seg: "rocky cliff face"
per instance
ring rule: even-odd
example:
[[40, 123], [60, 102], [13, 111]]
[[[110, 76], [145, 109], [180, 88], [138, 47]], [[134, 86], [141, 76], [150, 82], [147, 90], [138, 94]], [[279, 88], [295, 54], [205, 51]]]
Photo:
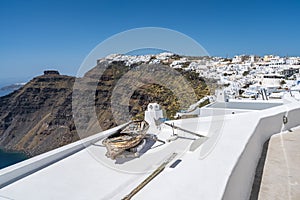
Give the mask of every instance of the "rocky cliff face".
[[23, 151], [30, 155], [36, 155], [77, 140], [78, 138], [72, 118], [71, 100], [72, 98], [72, 89], [74, 78], [67, 76], [63, 76], [56, 74], [49, 74], [37, 77], [32, 80], [23, 87], [16, 91], [6, 96], [0, 98], [0, 146], [10, 150]]
[[[35, 78], [21, 88], [7, 96], [0, 98], [0, 147], [10, 150], [24, 151], [31, 156], [37, 155], [67, 144], [75, 141], [84, 136], [78, 136], [75, 128], [72, 110], [72, 99], [73, 86], [75, 79], [74, 77], [60, 75], [56, 73], [46, 73]], [[96, 91], [85, 90], [85, 93], [94, 92], [94, 105], [96, 109], [97, 119], [102, 129], [107, 129], [116, 125], [111, 109], [111, 100], [113, 91], [119, 80], [123, 75], [138, 65], [127, 65], [121, 60], [116, 62], [111, 62], [101, 77], [97, 77], [97, 71], [101, 67], [101, 63], [85, 74], [85, 76], [77, 81], [87, 82], [91, 85], [96, 85]], [[162, 105], [170, 119], [180, 107], [177, 97], [173, 94], [171, 90], [163, 86], [156, 84], [146, 84], [138, 88], [133, 92], [128, 105], [119, 109], [128, 109], [132, 118], [142, 118], [147, 105], [151, 102], [156, 102]], [[195, 72], [187, 71], [177, 69], [191, 84], [195, 92], [198, 99], [210, 93], [209, 89], [203, 79], [199, 78]], [[97, 131], [92, 126], [97, 122], [92, 122], [84, 116], [76, 116], [83, 122], [83, 127], [76, 127], [86, 130], [87, 136]], [[83, 101], [86, 95], [78, 97], [75, 94], [73, 97]], [[131, 92], [125, 89], [121, 92]], [[91, 125], [85, 127], [85, 122]]]

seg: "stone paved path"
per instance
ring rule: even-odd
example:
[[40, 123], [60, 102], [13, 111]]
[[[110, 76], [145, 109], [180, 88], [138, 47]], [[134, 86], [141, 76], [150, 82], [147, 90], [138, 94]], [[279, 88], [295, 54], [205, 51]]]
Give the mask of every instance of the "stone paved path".
[[300, 200], [300, 127], [292, 130], [292, 132], [286, 132], [278, 134], [272, 136], [270, 140], [265, 164], [263, 172], [261, 185], [258, 197], [259, 200]]

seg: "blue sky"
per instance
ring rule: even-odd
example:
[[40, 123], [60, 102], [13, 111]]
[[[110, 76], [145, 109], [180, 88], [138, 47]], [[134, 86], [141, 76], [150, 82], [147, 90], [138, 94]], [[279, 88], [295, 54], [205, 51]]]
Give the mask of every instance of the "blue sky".
[[135, 1], [131, 0], [125, 1], [112, 1], [47, 0], [28, 1], [0, 0], [0, 63], [1, 69], [0, 82], [6, 79], [26, 79], [42, 73], [44, 69], [57, 69], [64, 74], [75, 74], [82, 61], [95, 46], [112, 35], [129, 29], [141, 27], [160, 27], [169, 28], [183, 33], [195, 39], [212, 55], [221, 56], [232, 56], [236, 54], [254, 54], [261, 55], [265, 54], [294, 55], [300, 55], [300, 29], [299, 25], [300, 17], [300, 1], [296, 0], [287, 1], [229, 0], [216, 1], [212, 0], [186, 1], [151, 1]]

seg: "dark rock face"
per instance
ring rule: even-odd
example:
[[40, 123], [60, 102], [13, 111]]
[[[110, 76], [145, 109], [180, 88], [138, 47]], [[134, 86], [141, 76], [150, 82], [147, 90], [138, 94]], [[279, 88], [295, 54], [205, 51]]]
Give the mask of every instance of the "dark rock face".
[[32, 80], [23, 87], [7, 96], [0, 98], [0, 146], [10, 150], [23, 151], [30, 155], [36, 155], [64, 145], [77, 140], [78, 138], [72, 118], [71, 99], [72, 101], [72, 89], [74, 78], [67, 76], [62, 76], [55, 74], [49, 74], [37, 77]]
[[[23, 87], [8, 95], [0, 98], [0, 147], [10, 150], [24, 151], [31, 156], [37, 155], [59, 147], [75, 141], [94, 133], [98, 130], [93, 129], [93, 125], [99, 123], [103, 131], [117, 125], [111, 110], [111, 100], [113, 91], [120, 78], [133, 67], [125, 66], [123, 62], [112, 62], [100, 78], [96, 73], [101, 67], [101, 63], [85, 74], [84, 78], [79, 79], [76, 81], [82, 81], [89, 85], [95, 85], [96, 91], [83, 90], [87, 94], [93, 92], [94, 104], [98, 122], [92, 121], [88, 118], [78, 112], [76, 117], [82, 122], [82, 127], [77, 127], [77, 130], [81, 129], [86, 131], [88, 134], [79, 137], [76, 131], [73, 115], [72, 106], [72, 98], [77, 98], [83, 102], [88, 95], [76, 96], [76, 92], [73, 88], [75, 77], [59, 75], [59, 73], [49, 71], [33, 79]], [[174, 95], [171, 90], [156, 84], [146, 84], [133, 92], [128, 105], [125, 105], [119, 109], [129, 109], [132, 118], [142, 118], [147, 105], [151, 102], [156, 102], [162, 105], [167, 112], [168, 117], [171, 117], [180, 107], [177, 99]], [[202, 79], [194, 72], [179, 71], [191, 84], [196, 94], [198, 99], [210, 93], [209, 89]], [[79, 107], [83, 112], [85, 107]], [[125, 88], [124, 93], [128, 92]]]
[[44, 73], [44, 75], [59, 75], [59, 72], [56, 70], [45, 70]]

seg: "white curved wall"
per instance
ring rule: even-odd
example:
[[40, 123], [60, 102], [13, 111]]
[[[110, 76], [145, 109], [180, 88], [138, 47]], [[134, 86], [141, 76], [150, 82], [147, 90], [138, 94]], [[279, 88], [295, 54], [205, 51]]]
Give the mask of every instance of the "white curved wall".
[[[268, 109], [258, 114], [259, 121], [252, 135], [249, 139], [244, 148], [234, 168], [233, 169], [226, 186], [223, 196], [223, 200], [240, 200], [242, 199], [247, 200], [249, 199], [255, 175], [257, 164], [260, 158], [264, 143], [274, 134], [279, 133], [283, 130], [287, 130], [293, 127], [300, 125], [300, 114], [299, 103], [295, 103], [287, 106], [282, 106]], [[285, 126], [283, 123], [283, 116], [288, 116], [288, 122]]]

